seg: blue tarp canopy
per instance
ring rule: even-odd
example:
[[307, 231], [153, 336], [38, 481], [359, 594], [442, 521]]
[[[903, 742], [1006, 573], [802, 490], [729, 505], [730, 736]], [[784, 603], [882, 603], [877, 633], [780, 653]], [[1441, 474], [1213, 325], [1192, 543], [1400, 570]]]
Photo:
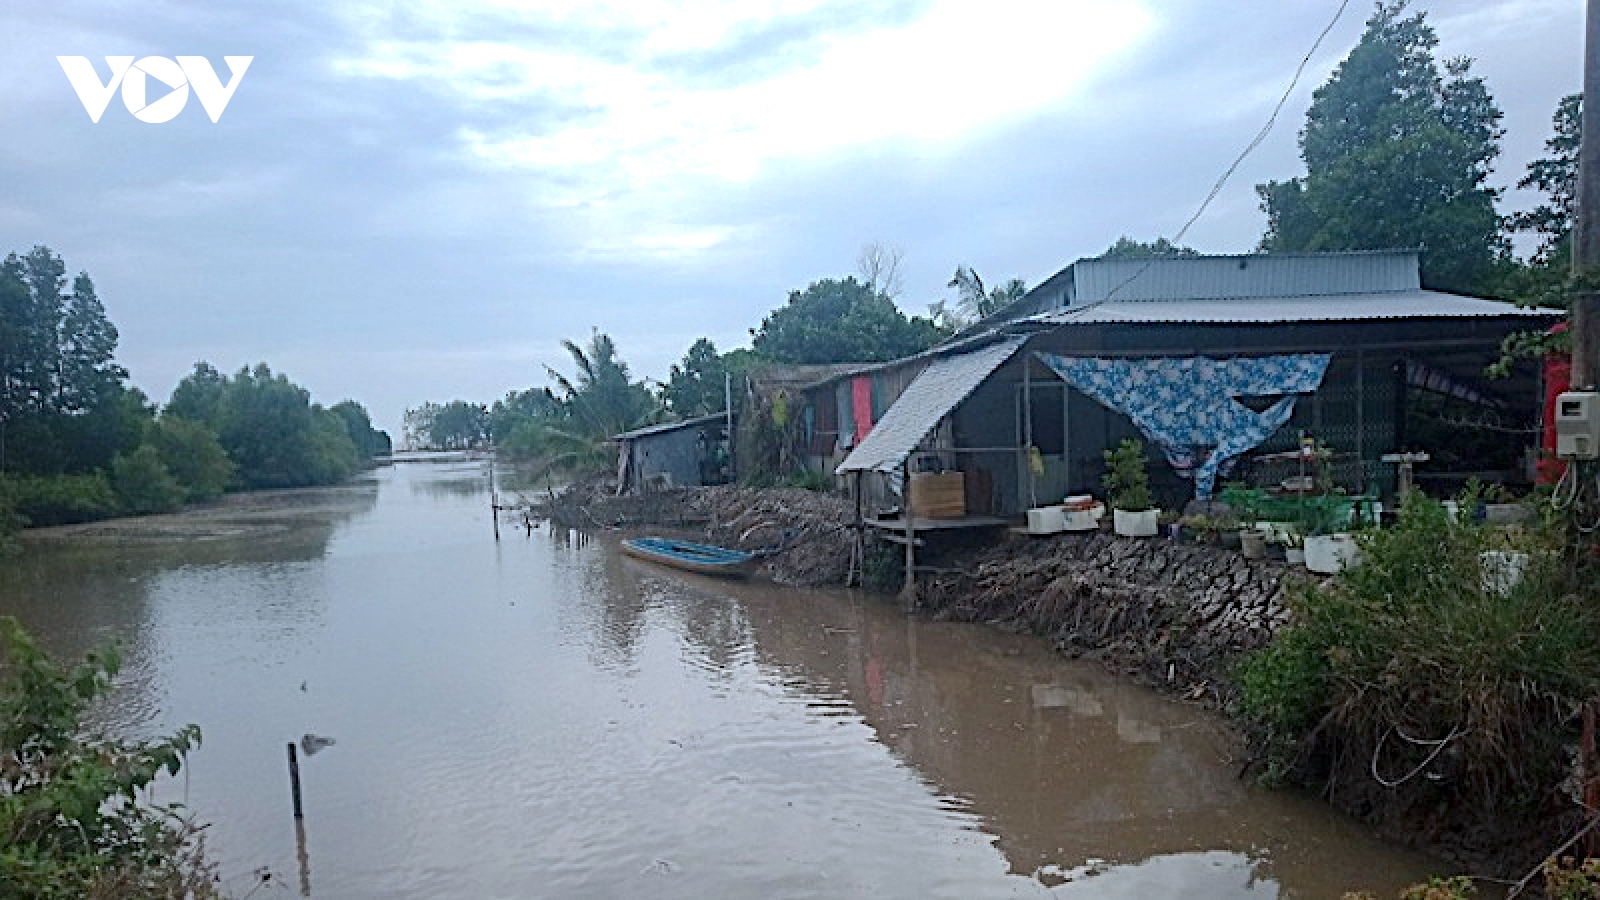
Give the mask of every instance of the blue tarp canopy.
[[[1038, 351], [1035, 355], [1071, 386], [1109, 408], [1125, 414], [1148, 439], [1160, 447], [1175, 470], [1195, 481], [1197, 497], [1207, 500], [1213, 492], [1218, 471], [1227, 463], [1264, 442], [1292, 416], [1297, 394], [1315, 391], [1323, 380], [1332, 356], [1325, 354], [1281, 355], [1220, 360], [1201, 356], [1122, 359], [1060, 356]], [[1259, 413], [1240, 401], [1244, 398], [1279, 398]]]

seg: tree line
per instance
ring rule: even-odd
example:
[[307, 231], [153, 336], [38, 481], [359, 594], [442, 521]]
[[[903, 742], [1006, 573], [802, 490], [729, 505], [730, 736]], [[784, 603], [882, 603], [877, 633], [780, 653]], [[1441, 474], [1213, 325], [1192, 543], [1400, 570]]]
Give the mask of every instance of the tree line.
[[37, 246], [25, 254], [11, 253], [0, 265], [0, 534], [22, 525], [65, 524], [118, 515], [169, 511], [186, 503], [213, 499], [225, 491], [333, 483], [389, 449], [389, 436], [373, 428], [365, 408], [348, 400], [327, 409], [311, 401], [309, 392], [262, 363], [227, 376], [202, 361], [176, 388], [169, 402], [161, 408], [128, 382], [128, 372], [115, 361], [118, 335], [86, 271], [69, 278], [65, 261], [46, 246]]

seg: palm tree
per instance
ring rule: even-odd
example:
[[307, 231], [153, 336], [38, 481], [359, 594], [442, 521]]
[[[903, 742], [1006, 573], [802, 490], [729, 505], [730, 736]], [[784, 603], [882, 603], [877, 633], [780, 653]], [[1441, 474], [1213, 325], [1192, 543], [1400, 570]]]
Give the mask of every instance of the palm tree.
[[981, 319], [1010, 305], [1021, 298], [1026, 292], [1025, 282], [1020, 279], [1012, 278], [1003, 284], [987, 288], [973, 267], [958, 266], [952, 279], [947, 286], [958, 290], [958, 308], [972, 319]]
[[572, 359], [575, 374], [570, 378], [548, 365], [544, 368], [556, 386], [557, 399], [564, 414], [560, 420], [546, 423], [542, 429], [542, 441], [550, 458], [574, 468], [600, 467], [613, 457], [610, 436], [650, 422], [659, 413], [659, 405], [655, 397], [644, 384], [632, 380], [627, 365], [618, 358], [615, 345], [610, 337], [595, 329], [586, 348], [566, 339], [561, 343]]

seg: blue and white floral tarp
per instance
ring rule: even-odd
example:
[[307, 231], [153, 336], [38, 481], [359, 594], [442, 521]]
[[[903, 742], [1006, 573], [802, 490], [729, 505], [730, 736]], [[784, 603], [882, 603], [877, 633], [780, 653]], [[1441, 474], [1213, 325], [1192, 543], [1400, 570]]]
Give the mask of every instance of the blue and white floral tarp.
[[[1244, 453], [1264, 442], [1292, 416], [1297, 394], [1316, 391], [1325, 375], [1332, 356], [1325, 354], [1280, 355], [1219, 360], [1202, 356], [1125, 359], [1062, 356], [1040, 352], [1034, 354], [1071, 386], [1104, 405], [1127, 415], [1145, 436], [1160, 447], [1177, 473], [1194, 480], [1198, 498], [1210, 498], [1220, 469]], [[1239, 401], [1240, 397], [1282, 397], [1259, 414]]]

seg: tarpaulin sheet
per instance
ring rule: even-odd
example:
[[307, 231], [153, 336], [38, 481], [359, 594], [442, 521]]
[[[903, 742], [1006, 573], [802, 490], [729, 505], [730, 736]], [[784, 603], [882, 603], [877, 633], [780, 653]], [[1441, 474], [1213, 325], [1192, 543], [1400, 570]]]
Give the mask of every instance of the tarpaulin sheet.
[[[1197, 497], [1209, 500], [1220, 468], [1265, 441], [1292, 416], [1297, 395], [1318, 389], [1332, 357], [1327, 354], [1281, 355], [1220, 360], [1201, 356], [1124, 359], [1061, 356], [1040, 352], [1035, 355], [1072, 387], [1110, 408], [1127, 415], [1148, 439], [1159, 446], [1175, 470], [1195, 481]], [[1239, 400], [1246, 397], [1282, 397], [1258, 413]]]

